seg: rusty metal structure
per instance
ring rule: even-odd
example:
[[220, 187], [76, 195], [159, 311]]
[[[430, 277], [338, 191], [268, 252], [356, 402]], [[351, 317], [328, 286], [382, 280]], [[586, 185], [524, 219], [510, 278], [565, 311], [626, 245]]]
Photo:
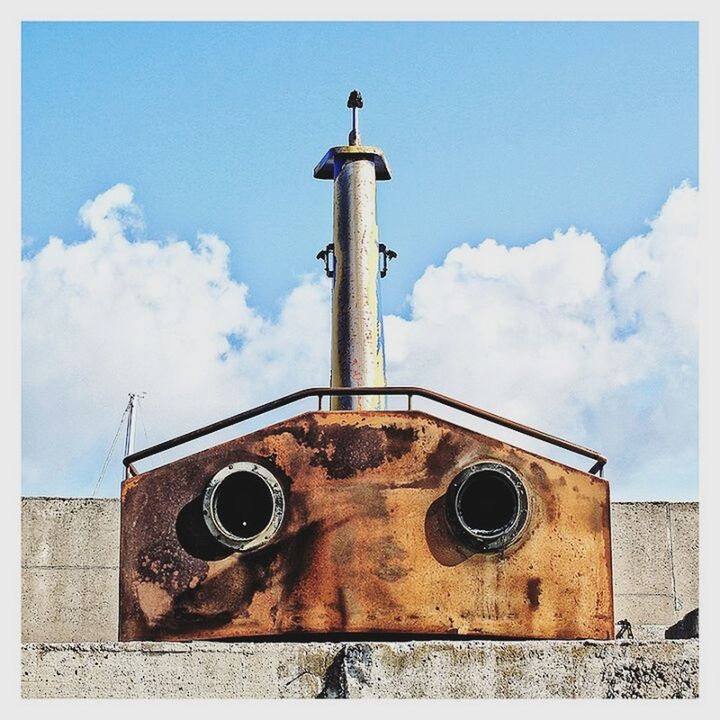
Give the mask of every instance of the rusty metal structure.
[[[362, 145], [357, 122], [357, 110], [364, 105], [360, 93], [353, 90], [348, 101], [353, 114], [353, 125], [349, 137], [349, 145], [331, 148], [314, 169], [314, 178], [332, 179], [334, 186], [334, 207], [333, 240], [317, 257], [326, 260], [326, 272], [333, 280], [332, 310], [331, 387], [385, 386], [384, 339], [380, 306], [379, 278], [387, 273], [387, 260], [397, 254], [378, 242], [378, 229], [376, 221], [376, 180], [390, 180], [390, 168], [381, 149]], [[352, 396], [333, 396], [331, 408], [347, 410], [380, 410], [385, 408], [384, 395]], [[379, 270], [380, 253], [384, 261], [383, 269]], [[333, 268], [329, 267], [330, 255], [333, 259]]]
[[[608, 483], [601, 476], [606, 459], [596, 451], [419, 387], [386, 387], [379, 282], [395, 253], [378, 241], [375, 206], [376, 181], [391, 178], [382, 150], [361, 144], [357, 115], [363, 99], [355, 90], [348, 101], [354, 119], [348, 145], [331, 148], [314, 170], [315, 178], [334, 180], [333, 242], [318, 254], [333, 282], [333, 322], [330, 387], [303, 390], [127, 456], [121, 496], [120, 640], [168, 640], [381, 635], [386, 637], [467, 636], [516, 638], [611, 639], [614, 632]], [[412, 408], [416, 396], [517, 431], [593, 460], [589, 471], [582, 471]], [[139, 472], [135, 464], [159, 453], [312, 396], [319, 407], [153, 469]], [[407, 410], [387, 410], [388, 396], [406, 396]]]

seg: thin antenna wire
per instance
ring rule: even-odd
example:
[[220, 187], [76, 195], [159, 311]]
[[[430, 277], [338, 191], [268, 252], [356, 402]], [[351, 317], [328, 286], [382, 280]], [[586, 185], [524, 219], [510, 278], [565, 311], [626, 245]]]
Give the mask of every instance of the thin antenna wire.
[[118, 439], [125, 417], [127, 414], [131, 404], [129, 402], [122, 415], [116, 432], [110, 448], [107, 454], [98, 479], [93, 490], [91, 497], [94, 497], [98, 489], [109, 464], [110, 459]]
[[146, 429], [144, 421], [144, 409], [142, 413], [140, 413], [141, 407], [140, 399], [145, 397], [145, 393], [137, 395], [138, 403], [137, 401], [138, 415], [140, 418], [143, 429], [144, 434], [146, 443], [149, 443]]

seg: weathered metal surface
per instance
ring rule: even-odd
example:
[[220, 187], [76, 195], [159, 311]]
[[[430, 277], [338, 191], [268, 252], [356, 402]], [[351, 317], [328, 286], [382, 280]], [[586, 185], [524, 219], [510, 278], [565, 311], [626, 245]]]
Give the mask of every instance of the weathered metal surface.
[[[350, 93], [347, 105], [352, 111], [352, 128], [347, 146], [331, 148], [314, 170], [315, 178], [334, 180], [333, 242], [316, 256], [325, 260], [327, 276], [333, 277], [331, 360], [331, 386], [338, 387], [384, 386], [386, 382], [382, 317], [380, 309], [378, 228], [376, 222], [376, 179], [390, 179], [390, 173], [381, 149], [362, 145], [357, 122], [357, 110], [363, 107], [362, 95], [356, 89]], [[332, 397], [331, 408], [346, 410], [381, 410], [385, 408], [385, 399], [383, 395], [349, 396]], [[386, 273], [388, 255], [383, 253], [384, 262], [383, 277]], [[331, 248], [333, 256], [333, 268], [328, 267]]]
[[[375, 205], [375, 170], [372, 161], [364, 159], [353, 159], [337, 165], [337, 173], [334, 184], [334, 228], [333, 243], [335, 259], [332, 303], [331, 387], [382, 386], [386, 384], [383, 330], [380, 308], [379, 259]], [[348, 396], [332, 398], [333, 409], [384, 409], [386, 399], [381, 395], [368, 396]]]
[[[427, 635], [467, 635], [536, 638], [613, 638], [613, 621], [608, 484], [603, 480], [420, 412], [317, 412], [304, 414], [124, 481], [122, 492], [120, 591], [120, 638], [166, 640], [229, 638], [297, 633], [381, 633]], [[473, 552], [457, 541], [444, 514], [445, 495], [454, 478], [466, 467], [485, 460], [506, 464], [521, 478], [528, 496], [528, 515], [521, 534], [504, 552]], [[285, 520], [268, 546], [244, 555], [216, 542], [201, 517], [204, 492], [213, 475], [232, 462], [262, 463], [282, 483], [286, 499]]]

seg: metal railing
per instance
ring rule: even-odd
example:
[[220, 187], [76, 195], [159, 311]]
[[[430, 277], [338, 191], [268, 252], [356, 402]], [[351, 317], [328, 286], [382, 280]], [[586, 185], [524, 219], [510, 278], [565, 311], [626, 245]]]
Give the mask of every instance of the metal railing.
[[594, 460], [594, 465], [586, 472], [602, 476], [607, 459], [598, 452], [542, 431], [443, 395], [423, 388], [410, 386], [389, 386], [387, 387], [364, 387], [344, 388], [316, 387], [298, 391], [195, 430], [131, 454], [123, 459], [123, 463], [130, 475], [137, 475], [138, 471], [133, 463], [269, 412], [300, 400], [312, 397], [318, 397], [318, 410], [322, 410], [322, 402], [324, 397], [372, 395], [406, 396], [408, 400], [408, 410], [412, 410], [412, 397], [420, 397], [434, 401], [451, 408], [507, 428]]

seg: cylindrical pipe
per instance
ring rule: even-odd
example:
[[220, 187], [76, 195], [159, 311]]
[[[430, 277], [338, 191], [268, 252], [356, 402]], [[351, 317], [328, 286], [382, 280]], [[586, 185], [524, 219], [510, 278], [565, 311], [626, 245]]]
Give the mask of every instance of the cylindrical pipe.
[[[360, 155], [354, 156], [335, 156], [334, 173], [334, 250], [335, 258], [332, 313], [331, 387], [385, 386], [384, 342], [379, 287], [379, 268], [378, 231], [376, 221], [376, 170], [374, 161]], [[333, 409], [374, 410], [385, 408], [385, 396], [367, 396], [333, 397], [330, 405]]]

